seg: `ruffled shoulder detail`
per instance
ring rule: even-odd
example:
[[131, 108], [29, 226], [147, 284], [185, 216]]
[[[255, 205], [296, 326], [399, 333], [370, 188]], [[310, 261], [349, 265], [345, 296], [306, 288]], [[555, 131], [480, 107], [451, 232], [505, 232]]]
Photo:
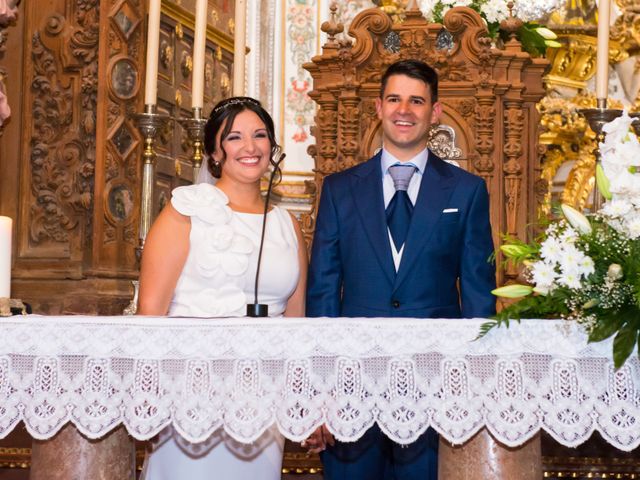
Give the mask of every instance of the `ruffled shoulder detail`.
[[232, 211], [228, 205], [228, 197], [218, 188], [212, 185], [204, 183], [178, 187], [173, 190], [171, 202], [174, 208], [180, 213], [190, 217], [194, 216], [210, 224], [227, 224], [231, 219], [232, 215]]

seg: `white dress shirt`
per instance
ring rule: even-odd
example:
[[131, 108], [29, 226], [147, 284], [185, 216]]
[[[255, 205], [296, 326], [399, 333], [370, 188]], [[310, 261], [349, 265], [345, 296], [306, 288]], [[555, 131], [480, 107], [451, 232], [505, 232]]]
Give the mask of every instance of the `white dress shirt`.
[[[403, 162], [399, 160], [383, 148], [381, 158], [382, 177], [384, 204], [386, 209], [395, 193], [395, 189], [393, 180], [388, 170], [390, 166], [397, 164], [411, 164], [417, 168], [410, 181], [407, 193], [413, 205], [415, 205], [422, 179], [427, 163], [429, 152], [426, 148], [410, 160]], [[401, 248], [399, 252], [397, 251], [389, 230], [387, 228], [395, 269], [397, 273], [401, 261], [404, 245]]]

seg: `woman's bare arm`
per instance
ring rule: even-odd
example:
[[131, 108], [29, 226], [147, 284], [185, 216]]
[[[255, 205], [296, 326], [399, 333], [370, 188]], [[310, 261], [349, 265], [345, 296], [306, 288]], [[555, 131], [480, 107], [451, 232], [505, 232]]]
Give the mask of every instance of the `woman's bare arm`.
[[174, 290], [187, 258], [189, 251], [189, 240], [191, 225], [190, 217], [180, 214], [171, 204], [167, 204], [161, 212], [152, 226], [145, 241], [141, 263], [139, 300], [137, 313], [141, 315], [166, 315], [172, 298]]

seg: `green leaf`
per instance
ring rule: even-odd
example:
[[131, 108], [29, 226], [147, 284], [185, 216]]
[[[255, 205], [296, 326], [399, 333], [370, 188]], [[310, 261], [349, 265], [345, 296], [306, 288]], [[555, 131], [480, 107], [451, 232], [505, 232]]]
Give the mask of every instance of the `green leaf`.
[[[498, 327], [500, 324], [500, 322], [496, 320], [492, 320], [481, 324], [480, 329], [477, 336], [474, 340], [474, 341], [479, 339], [483, 337], [491, 330], [495, 327]], [[507, 324], [508, 326], [508, 322], [507, 320]]]
[[631, 354], [636, 344], [638, 333], [637, 328], [630, 322], [621, 328], [614, 339], [613, 346], [613, 356], [615, 368], [620, 368]]
[[489, 36], [494, 39], [498, 37], [500, 32], [500, 26], [499, 22], [495, 21], [496, 22], [488, 22], [487, 25], [488, 33], [489, 31]]
[[535, 56], [542, 55], [546, 52], [546, 46], [545, 39], [537, 32], [532, 28], [531, 24], [526, 23], [517, 31], [517, 36], [522, 44], [522, 48], [529, 53]]
[[589, 336], [589, 342], [597, 342], [602, 341], [608, 338], [618, 331], [623, 323], [623, 319], [600, 319], [596, 324]]

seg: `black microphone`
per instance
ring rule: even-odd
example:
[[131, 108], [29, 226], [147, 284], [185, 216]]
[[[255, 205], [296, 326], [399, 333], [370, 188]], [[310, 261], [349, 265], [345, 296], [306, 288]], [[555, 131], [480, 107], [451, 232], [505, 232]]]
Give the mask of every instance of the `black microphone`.
[[280, 164], [286, 156], [279, 145], [274, 148], [274, 158], [275, 164], [269, 180], [269, 184], [265, 201], [265, 207], [263, 217], [261, 236], [257, 263], [254, 290], [254, 304], [247, 304], [246, 312], [248, 317], [268, 317], [268, 304], [258, 304], [258, 286], [259, 278], [266, 226], [267, 215], [268, 213], [270, 196], [274, 180]]

